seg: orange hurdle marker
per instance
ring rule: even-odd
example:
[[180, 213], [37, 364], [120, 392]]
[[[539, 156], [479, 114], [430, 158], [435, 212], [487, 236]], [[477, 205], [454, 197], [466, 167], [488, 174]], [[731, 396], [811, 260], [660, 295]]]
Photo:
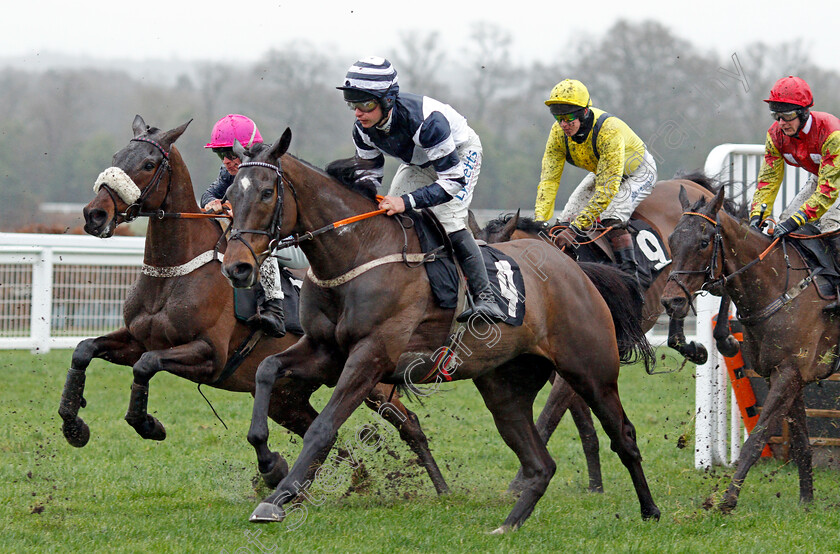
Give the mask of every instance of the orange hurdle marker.
[[[756, 398], [749, 379], [746, 373], [746, 366], [740, 348], [738, 353], [731, 357], [723, 357], [745, 428], [751, 433], [759, 418], [759, 412]], [[739, 343], [743, 343], [743, 330], [741, 324], [737, 320], [733, 322], [730, 315], [730, 332]], [[765, 445], [761, 457], [772, 457], [772, 452], [769, 445]], [[712, 317], [713, 329], [716, 323], [717, 316]]]

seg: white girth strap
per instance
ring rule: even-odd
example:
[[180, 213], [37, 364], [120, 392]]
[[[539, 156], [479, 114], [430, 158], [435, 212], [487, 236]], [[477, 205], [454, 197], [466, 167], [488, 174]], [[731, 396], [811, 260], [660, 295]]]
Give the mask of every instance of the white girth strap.
[[126, 203], [130, 205], [134, 203], [141, 195], [140, 189], [126, 173], [121, 168], [115, 167], [109, 167], [102, 172], [98, 177], [93, 187], [94, 193], [98, 193], [102, 185], [106, 185], [113, 190]]
[[213, 249], [203, 253], [186, 263], [178, 266], [161, 267], [151, 266], [144, 263], [142, 267], [142, 273], [147, 276], [163, 278], [167, 278], [184, 276], [214, 260], [222, 262], [224, 257], [222, 253], [216, 253]]
[[311, 267], [307, 270], [307, 277], [315, 284], [323, 288], [332, 288], [346, 283], [366, 272], [381, 265], [405, 261], [415, 263], [434, 260], [434, 258], [427, 258], [427, 255], [420, 253], [415, 253], [403, 255], [404, 254], [394, 254], [373, 260], [361, 265], [334, 279], [324, 280], [318, 279], [313, 273]]

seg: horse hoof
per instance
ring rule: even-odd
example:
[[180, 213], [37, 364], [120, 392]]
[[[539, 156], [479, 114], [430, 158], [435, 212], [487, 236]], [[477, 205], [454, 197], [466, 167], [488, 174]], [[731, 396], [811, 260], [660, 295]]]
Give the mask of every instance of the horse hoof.
[[88, 426], [82, 419], [77, 417], [71, 424], [66, 421], [63, 422], [62, 427], [63, 434], [70, 445], [79, 448], [84, 447], [88, 442], [90, 438], [90, 431]]
[[515, 527], [508, 525], [502, 525], [488, 534], [493, 535], [501, 535], [509, 533], [515, 531]]
[[157, 419], [152, 416], [147, 414], [146, 419], [144, 423], [134, 428], [143, 439], [161, 441], [165, 440], [166, 436], [166, 432], [164, 427]]
[[654, 507], [652, 511], [642, 513], [642, 519], [645, 521], [651, 520], [658, 521], [660, 520], [661, 512], [657, 507]]
[[250, 523], [264, 523], [281, 522], [286, 517], [283, 508], [272, 503], [265, 502], [261, 502], [251, 515], [249, 519]]
[[264, 483], [270, 488], [275, 489], [290, 470], [285, 459], [277, 452], [272, 452], [274, 460], [270, 470], [266, 472], [260, 472]]
[[704, 345], [692, 341], [691, 346], [692, 346], [691, 350], [686, 352], [685, 358], [694, 363], [698, 365], [703, 365], [707, 363], [708, 359], [708, 353]]

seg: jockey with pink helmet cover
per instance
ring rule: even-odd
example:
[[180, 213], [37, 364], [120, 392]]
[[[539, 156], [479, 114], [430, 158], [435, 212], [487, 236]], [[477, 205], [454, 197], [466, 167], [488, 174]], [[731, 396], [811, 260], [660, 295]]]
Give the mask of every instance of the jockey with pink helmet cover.
[[[772, 207], [784, 178], [785, 166], [801, 167], [811, 174], [805, 184], [781, 214], [773, 236], [782, 237], [806, 223], [818, 223], [822, 232], [827, 233], [840, 230], [840, 205], [837, 201], [840, 188], [840, 119], [829, 113], [809, 110], [815, 102], [809, 85], [800, 77], [788, 76], [778, 80], [771, 90], [767, 101], [774, 121], [766, 135], [765, 151], [750, 208], [750, 225], [757, 229], [761, 226], [762, 204]], [[834, 250], [836, 263], [840, 266], [840, 234], [827, 239]], [[840, 311], [840, 299], [826, 306], [823, 310]]]
[[[201, 204], [205, 212], [217, 213], [230, 212], [230, 204], [224, 201], [227, 190], [232, 184], [241, 162], [233, 150], [235, 139], [247, 149], [258, 143], [262, 143], [263, 139], [255, 123], [248, 117], [238, 114], [228, 114], [217, 121], [213, 127], [210, 141], [205, 146], [218, 155], [222, 162], [218, 178], [210, 185], [201, 198]], [[257, 292], [258, 302], [257, 314], [248, 322], [257, 326], [270, 336], [281, 337], [285, 335], [285, 316], [283, 308], [283, 294], [277, 256], [269, 256], [260, 268], [260, 288]], [[307, 266], [308, 262], [300, 249], [296, 247], [284, 250], [283, 254], [289, 258], [281, 257], [282, 265], [293, 268], [302, 268]]]

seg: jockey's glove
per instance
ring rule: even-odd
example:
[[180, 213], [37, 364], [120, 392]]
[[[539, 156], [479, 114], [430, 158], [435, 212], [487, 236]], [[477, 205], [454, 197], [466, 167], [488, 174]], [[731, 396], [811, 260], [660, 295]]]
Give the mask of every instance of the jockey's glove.
[[773, 235], [773, 238], [779, 238], [784, 236], [791, 232], [795, 231], [801, 225], [794, 217], [790, 217], [776, 225]]

